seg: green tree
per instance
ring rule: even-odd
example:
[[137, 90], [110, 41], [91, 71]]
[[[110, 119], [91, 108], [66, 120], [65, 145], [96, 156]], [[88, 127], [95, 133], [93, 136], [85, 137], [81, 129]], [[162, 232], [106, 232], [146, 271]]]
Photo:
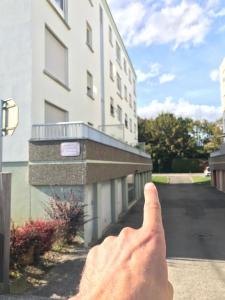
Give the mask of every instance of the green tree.
[[143, 119], [139, 118], [138, 122], [139, 126], [139, 142], [146, 142], [146, 150], [151, 154], [153, 161], [155, 170], [160, 171], [170, 171], [172, 162], [174, 158], [198, 158], [207, 159], [210, 153], [219, 148], [221, 141], [222, 129], [221, 124], [221, 120], [216, 122], [209, 122], [205, 120], [201, 121], [195, 121], [189, 118], [176, 117], [170, 113], [163, 113], [154, 119]]

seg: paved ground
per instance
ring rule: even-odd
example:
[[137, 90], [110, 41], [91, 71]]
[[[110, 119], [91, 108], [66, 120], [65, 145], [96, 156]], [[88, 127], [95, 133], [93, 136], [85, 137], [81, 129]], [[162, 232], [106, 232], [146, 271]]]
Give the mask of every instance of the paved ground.
[[[174, 286], [175, 292], [174, 300], [225, 300], [225, 195], [218, 191], [208, 185], [190, 184], [176, 184], [174, 179], [174, 184], [166, 185], [161, 185], [158, 187], [162, 205], [163, 217], [167, 243], [167, 253], [170, 279]], [[126, 218], [123, 223], [118, 224], [114, 226], [113, 233], [117, 234], [123, 226], [130, 226], [136, 228], [142, 225], [142, 215], [143, 203], [140, 202], [134, 206]]]
[[[225, 195], [218, 191], [208, 185], [188, 184], [188, 180], [186, 177], [186, 184], [177, 184], [174, 179], [174, 184], [158, 186], [162, 207], [167, 244], [167, 251], [170, 279], [174, 286], [175, 292], [175, 300], [225, 300]], [[68, 261], [54, 269], [46, 279], [46, 285], [38, 289], [32, 291], [31, 294], [59, 299], [65, 299], [72, 294], [78, 284], [82, 268], [84, 263], [86, 253], [85, 251], [73, 256], [69, 256]], [[143, 203], [141, 200], [131, 210], [124, 220], [113, 226], [109, 234], [118, 234], [123, 227], [130, 226], [138, 229], [142, 225]], [[12, 298], [0, 298], [1, 299], [14, 299]], [[181, 182], [178, 177], [177, 182]]]

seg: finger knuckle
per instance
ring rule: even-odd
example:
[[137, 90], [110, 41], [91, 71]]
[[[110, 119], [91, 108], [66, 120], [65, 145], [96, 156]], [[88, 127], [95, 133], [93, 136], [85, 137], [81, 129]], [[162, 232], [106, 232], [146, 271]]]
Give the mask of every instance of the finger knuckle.
[[87, 260], [92, 260], [90, 259], [95, 258], [99, 248], [99, 246], [95, 246], [93, 247], [92, 247], [88, 253]]
[[116, 238], [113, 236], [109, 236], [105, 238], [103, 242], [103, 244], [110, 244], [114, 242]]
[[136, 231], [134, 229], [129, 227], [124, 227], [126, 228], [123, 228], [120, 234], [120, 237], [127, 237], [134, 233]]

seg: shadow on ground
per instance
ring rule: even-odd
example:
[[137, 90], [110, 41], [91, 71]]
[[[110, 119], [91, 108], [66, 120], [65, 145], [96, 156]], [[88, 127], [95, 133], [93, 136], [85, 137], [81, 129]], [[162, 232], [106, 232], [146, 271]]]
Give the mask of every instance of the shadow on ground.
[[57, 264], [57, 266], [53, 268], [51, 272], [44, 278], [43, 285], [32, 289], [27, 294], [31, 295], [49, 297], [56, 299], [67, 299], [76, 293], [79, 285], [80, 279], [85, 262], [87, 252], [88, 251], [84, 249], [79, 251], [80, 252], [78, 257], [72, 257], [68, 260], [61, 263]]

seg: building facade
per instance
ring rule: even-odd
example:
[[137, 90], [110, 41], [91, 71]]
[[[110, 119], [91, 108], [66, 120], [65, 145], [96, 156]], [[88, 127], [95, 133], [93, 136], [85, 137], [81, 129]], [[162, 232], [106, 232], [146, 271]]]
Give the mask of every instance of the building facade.
[[220, 81], [221, 97], [223, 113], [223, 135], [221, 138], [223, 139], [223, 143], [218, 151], [212, 153], [209, 161], [212, 175], [211, 179], [212, 181], [212, 185], [216, 187], [221, 191], [225, 192], [225, 59], [224, 59], [220, 67]]
[[[104, 186], [104, 176], [96, 177], [96, 181], [83, 178], [90, 175], [87, 171], [91, 169], [90, 163], [108, 165], [101, 169], [107, 173], [108, 187], [112, 192], [114, 184], [111, 180], [119, 179], [123, 183], [127, 176], [151, 172], [151, 161], [150, 157], [138, 150], [134, 151], [132, 147], [138, 143], [136, 104], [136, 75], [132, 64], [107, 4], [106, 0], [85, 0], [81, 1], [65, 0], [2, 0], [0, 4], [0, 87], [2, 99], [13, 98], [19, 107], [20, 116], [18, 128], [12, 137], [4, 137], [3, 154], [3, 171], [13, 173], [12, 194], [12, 219], [17, 223], [30, 218], [40, 217], [41, 206], [39, 202], [50, 196], [53, 187], [59, 191], [74, 189], [84, 201], [88, 184], [97, 184], [98, 179]], [[73, 174], [79, 174], [84, 180], [66, 181], [64, 175], [62, 181], [56, 179], [56, 171], [49, 167], [57, 164], [63, 166], [61, 173], [66, 169], [65, 165], [69, 165], [71, 170], [71, 159], [56, 159], [54, 155], [60, 156], [62, 143], [72, 143], [71, 148], [78, 143], [80, 163], [83, 171], [79, 173], [78, 159], [73, 160]], [[85, 159], [86, 139], [102, 145], [102, 153], [106, 146], [112, 150], [106, 160], [95, 159]], [[133, 154], [123, 162], [116, 160], [112, 157], [113, 149], [117, 152], [118, 148], [122, 151]], [[50, 143], [48, 150], [53, 155], [49, 157], [48, 152], [36, 159], [33, 151], [42, 145], [45, 150], [46, 143]], [[33, 175], [35, 171], [47, 181], [35, 181]], [[118, 165], [125, 164], [127, 172], [120, 174]], [[117, 166], [118, 174], [108, 172], [112, 165]], [[121, 186], [120, 198], [125, 195]]]

